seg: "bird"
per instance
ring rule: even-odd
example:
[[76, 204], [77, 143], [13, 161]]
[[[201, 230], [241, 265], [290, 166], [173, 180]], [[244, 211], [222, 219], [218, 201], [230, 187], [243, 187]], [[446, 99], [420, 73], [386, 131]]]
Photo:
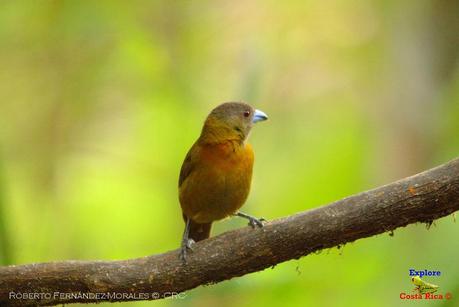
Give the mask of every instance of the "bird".
[[180, 172], [178, 185], [179, 193], [179, 200], [185, 225], [181, 245], [180, 258], [186, 263], [188, 249], [193, 250], [192, 245], [196, 242], [209, 238], [213, 222], [232, 216], [237, 216], [247, 219], [252, 227], [263, 227], [264, 218], [257, 218], [239, 211], [248, 197], [251, 185], [254, 156], [252, 147], [247, 141], [252, 128], [255, 123], [267, 120], [268, 116], [263, 111], [256, 109], [244, 102], [225, 102], [214, 108], [206, 118], [199, 137], [189, 150], [183, 162]]

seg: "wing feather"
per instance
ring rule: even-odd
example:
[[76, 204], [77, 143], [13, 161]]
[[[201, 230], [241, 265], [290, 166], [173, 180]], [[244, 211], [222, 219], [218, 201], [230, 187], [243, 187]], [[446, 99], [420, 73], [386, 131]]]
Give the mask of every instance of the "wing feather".
[[178, 187], [180, 188], [182, 184], [185, 180], [192, 172], [194, 168], [195, 162], [194, 164], [193, 154], [194, 153], [196, 144], [194, 144], [188, 152], [185, 158], [180, 171]]

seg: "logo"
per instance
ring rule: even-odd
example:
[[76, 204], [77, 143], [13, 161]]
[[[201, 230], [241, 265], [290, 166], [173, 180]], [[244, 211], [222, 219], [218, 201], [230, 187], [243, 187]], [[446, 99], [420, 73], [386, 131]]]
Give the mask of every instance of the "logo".
[[415, 286], [414, 292], [415, 291], [420, 294], [433, 293], [434, 293], [438, 290], [439, 286], [437, 285], [432, 284], [422, 280], [419, 276], [415, 276], [411, 278], [411, 281]]
[[400, 299], [405, 300], [448, 300], [452, 299], [452, 294], [449, 292], [444, 293], [439, 291], [440, 287], [435, 283], [421, 279], [425, 276], [434, 277], [441, 277], [441, 271], [422, 270], [418, 271], [414, 269], [409, 269], [409, 274], [411, 283], [416, 287], [409, 293], [405, 292], [400, 292]]

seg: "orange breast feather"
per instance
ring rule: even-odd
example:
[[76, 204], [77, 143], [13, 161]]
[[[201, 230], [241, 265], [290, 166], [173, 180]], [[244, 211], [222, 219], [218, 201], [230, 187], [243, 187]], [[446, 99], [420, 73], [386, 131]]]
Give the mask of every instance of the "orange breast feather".
[[214, 145], [196, 143], [189, 152], [182, 168], [179, 191], [179, 197], [183, 213], [194, 221], [200, 223], [207, 223], [224, 218], [234, 213], [243, 205], [247, 198], [250, 188], [254, 156], [251, 145], [230, 141]]

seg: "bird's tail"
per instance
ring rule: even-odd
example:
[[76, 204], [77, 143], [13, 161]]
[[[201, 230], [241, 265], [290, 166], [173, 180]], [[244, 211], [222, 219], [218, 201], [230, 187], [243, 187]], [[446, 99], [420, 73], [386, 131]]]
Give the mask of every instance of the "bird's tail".
[[206, 223], [202, 224], [194, 222], [190, 220], [189, 238], [194, 240], [196, 242], [206, 239], [210, 237], [210, 234], [212, 223]]

